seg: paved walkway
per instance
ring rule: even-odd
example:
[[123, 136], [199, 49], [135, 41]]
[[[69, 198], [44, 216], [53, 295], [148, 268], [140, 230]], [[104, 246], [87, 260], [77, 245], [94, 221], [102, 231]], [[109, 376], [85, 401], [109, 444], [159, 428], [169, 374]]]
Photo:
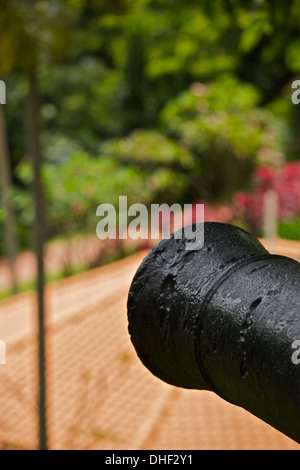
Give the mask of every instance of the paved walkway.
[[[146, 252], [141, 252], [135, 255], [111, 264], [48, 285], [46, 290], [47, 308], [47, 344], [48, 440], [50, 449], [187, 449], [300, 449], [298, 444], [244, 410], [226, 402], [211, 392], [178, 389], [162, 382], [150, 374], [139, 361], [131, 344], [127, 329], [126, 299], [132, 278]], [[37, 448], [36, 365], [36, 305], [34, 293], [27, 292], [0, 302], [0, 337], [7, 343], [7, 365], [0, 365], [0, 448]]]

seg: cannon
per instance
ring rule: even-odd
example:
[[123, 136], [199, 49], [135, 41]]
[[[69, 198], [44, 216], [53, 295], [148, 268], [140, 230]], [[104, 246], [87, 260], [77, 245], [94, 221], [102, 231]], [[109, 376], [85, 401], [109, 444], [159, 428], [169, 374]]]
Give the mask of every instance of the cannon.
[[269, 253], [256, 237], [233, 225], [214, 222], [204, 222], [204, 245], [198, 250], [186, 250], [184, 229], [159, 242], [145, 257], [134, 276], [129, 290], [127, 303], [128, 319], [128, 329], [132, 343], [140, 360], [152, 374], [171, 385], [178, 387], [212, 391], [228, 402], [243, 408], [299, 443], [300, 440], [300, 263], [293, 259]]

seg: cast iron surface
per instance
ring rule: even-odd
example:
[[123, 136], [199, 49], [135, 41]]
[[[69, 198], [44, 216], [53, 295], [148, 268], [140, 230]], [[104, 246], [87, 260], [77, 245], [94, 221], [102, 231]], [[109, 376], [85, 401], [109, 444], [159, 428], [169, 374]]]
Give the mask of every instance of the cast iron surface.
[[204, 246], [199, 250], [187, 251], [184, 237], [175, 240], [173, 235], [157, 244], [146, 257], [135, 274], [128, 296], [128, 317], [131, 340], [141, 361], [155, 375], [167, 383], [180, 387], [211, 390], [226, 400], [244, 408], [300, 443], [300, 366], [292, 362], [292, 345], [295, 340], [300, 340], [300, 264], [293, 259], [268, 253], [259, 241], [244, 230], [228, 224], [205, 222], [204, 227]]

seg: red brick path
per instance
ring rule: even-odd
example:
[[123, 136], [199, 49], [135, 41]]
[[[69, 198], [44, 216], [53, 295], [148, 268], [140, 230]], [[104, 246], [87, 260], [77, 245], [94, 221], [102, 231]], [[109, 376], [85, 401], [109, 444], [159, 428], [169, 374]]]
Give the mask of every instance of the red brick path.
[[[211, 392], [179, 389], [166, 384], [151, 375], [137, 358], [127, 331], [126, 300], [132, 278], [146, 251], [111, 264], [49, 285], [46, 290], [47, 308], [47, 349], [48, 365], [47, 369], [48, 423], [49, 447], [53, 449], [274, 449], [300, 449], [299, 445], [244, 410], [226, 402]], [[17, 295], [0, 303], [0, 338], [7, 342], [7, 365], [0, 365], [0, 448], [37, 448], [36, 365], [36, 307], [34, 294], [29, 292]], [[288, 246], [296, 258], [299, 253], [299, 245]], [[284, 252], [284, 241], [279, 251]]]

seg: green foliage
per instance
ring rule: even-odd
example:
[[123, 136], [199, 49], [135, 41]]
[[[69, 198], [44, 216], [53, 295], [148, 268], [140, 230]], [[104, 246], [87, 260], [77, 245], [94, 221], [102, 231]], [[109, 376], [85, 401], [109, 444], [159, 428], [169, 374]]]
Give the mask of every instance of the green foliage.
[[31, 170], [27, 157], [27, 131], [24, 123], [27, 95], [27, 79], [32, 70], [36, 72], [42, 99], [41, 114], [42, 118], [41, 139], [45, 159], [44, 174], [48, 204], [49, 236], [77, 231], [94, 231], [96, 207], [104, 201], [117, 205], [119, 195], [127, 195], [130, 202], [191, 202], [200, 198], [209, 201], [230, 199], [232, 193], [247, 184], [255, 164], [262, 159], [278, 163], [284, 154], [287, 159], [299, 159], [299, 130], [300, 108], [292, 105], [290, 84], [300, 70], [299, 56], [300, 0], [245, 0], [208, 1], [178, 0], [73, 0], [35, 1], [7, 0], [0, 3], [0, 75], [6, 81], [8, 93], [6, 109], [11, 162], [15, 187], [14, 198], [22, 243], [26, 243], [34, 214], [30, 192]]
[[41, 111], [45, 122], [44, 143], [46, 147], [55, 145], [53, 140], [64, 138], [70, 139], [80, 147], [92, 152], [96, 151], [99, 145], [99, 140], [105, 138], [119, 135], [122, 130], [124, 112], [121, 106], [124, 94], [122, 89], [120, 73], [116, 70], [110, 72], [104, 64], [91, 57], [81, 60], [80, 65], [72, 64], [50, 69], [45, 65], [40, 71], [40, 87], [45, 98]]
[[279, 224], [278, 231], [278, 235], [282, 238], [296, 240], [300, 241], [300, 217], [295, 219], [286, 221], [281, 221]]
[[15, 71], [23, 73], [30, 74], [38, 65], [41, 56], [56, 61], [60, 61], [66, 57], [66, 50], [71, 38], [72, 10], [66, 6], [63, 2], [56, 0], [35, 2], [31, 0], [24, 2], [17, 0], [11, 0], [1, 2], [0, 27], [0, 68], [1, 74], [8, 74]]
[[[174, 182], [174, 172], [161, 166], [141, 169], [134, 161], [123, 163], [116, 158], [123, 153], [115, 148], [115, 152], [108, 156], [104, 154], [97, 158], [93, 158], [83, 153], [75, 154], [57, 168], [50, 164], [45, 166], [45, 181], [49, 204], [49, 213], [52, 224], [52, 234], [58, 234], [63, 226], [66, 233], [95, 230], [96, 224], [95, 214], [97, 206], [102, 203], [109, 203], [118, 208], [119, 196], [124, 195], [128, 196], [128, 205], [137, 202], [149, 204], [154, 194], [158, 195], [168, 193], [169, 200], [182, 191], [184, 176], [180, 176]], [[144, 152], [153, 145], [153, 141], [145, 139]], [[168, 141], [160, 143], [166, 148], [165, 155], [170, 152]], [[140, 154], [140, 146], [135, 154]]]
[[137, 165], [142, 168], [147, 168], [154, 169], [157, 167], [168, 167], [175, 170], [192, 170], [194, 166], [193, 158], [186, 148], [180, 146], [174, 142], [168, 139], [160, 133], [156, 131], [146, 131], [141, 129], [133, 132], [125, 138], [108, 141], [101, 145], [100, 150], [103, 155], [110, 155], [122, 162]]
[[[44, 165], [43, 175], [48, 204], [49, 236], [56, 236], [63, 233], [68, 234], [94, 231], [97, 223], [96, 210], [99, 204], [106, 203], [113, 204], [117, 209], [119, 202], [119, 196], [128, 195], [128, 205], [138, 202], [148, 205], [155, 200], [159, 202], [172, 202], [176, 197], [180, 197], [186, 188], [188, 181], [186, 175], [180, 172], [178, 168], [189, 166], [192, 161], [186, 150], [180, 149], [166, 138], [154, 133], [136, 132], [126, 140], [109, 142], [102, 148], [110, 154], [102, 153], [100, 157], [94, 158], [83, 152], [77, 152], [57, 165], [50, 163]], [[32, 202], [27, 190], [17, 190], [15, 197], [15, 204], [20, 215], [19, 222], [23, 227], [30, 227], [32, 223]], [[18, 168], [18, 176], [25, 186], [31, 182], [32, 172], [30, 165], [24, 161]], [[160, 154], [164, 156], [165, 165], [160, 162], [156, 165], [155, 160], [149, 161], [149, 155], [155, 155], [158, 162]], [[172, 168], [173, 164], [178, 165], [176, 177]], [[130, 154], [130, 160], [126, 159]]]
[[198, 83], [194, 83], [189, 90], [182, 93], [177, 99], [170, 101], [161, 114], [161, 122], [163, 130], [172, 138], [194, 155], [195, 165], [199, 172], [190, 176], [198, 177], [198, 188], [194, 192], [193, 197], [213, 196], [226, 198], [247, 181], [254, 164], [261, 149], [265, 148], [279, 152], [281, 148], [281, 142], [278, 136], [278, 128], [276, 120], [270, 112], [258, 107], [259, 95], [256, 89], [252, 85], [240, 83], [235, 77], [225, 76], [208, 86]]

